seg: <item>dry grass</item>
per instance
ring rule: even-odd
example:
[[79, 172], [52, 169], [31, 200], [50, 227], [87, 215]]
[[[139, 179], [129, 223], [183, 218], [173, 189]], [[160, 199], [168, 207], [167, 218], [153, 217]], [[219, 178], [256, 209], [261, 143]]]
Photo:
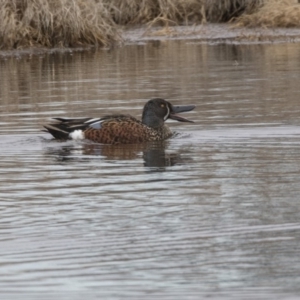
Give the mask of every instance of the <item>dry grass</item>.
[[103, 1], [110, 12], [115, 22], [120, 25], [132, 25], [148, 23], [169, 25], [180, 24], [189, 24], [202, 23], [207, 21], [212, 22], [228, 21], [232, 18], [240, 15], [245, 12], [251, 12], [262, 0], [98, 0]]
[[120, 25], [129, 25], [144, 24], [150, 22], [155, 23], [172, 24], [176, 24], [184, 22], [198, 21], [202, 21], [203, 6], [205, 0], [102, 0], [106, 5], [110, 12], [115, 22]]
[[265, 0], [263, 5], [252, 14], [247, 14], [243, 15], [236, 20], [237, 26], [242, 26], [255, 27], [259, 26], [270, 27], [300, 27], [300, 5], [297, 0]]
[[108, 45], [118, 38], [115, 26], [109, 14], [105, 8], [102, 2], [96, 2], [92, 0], [0, 0], [0, 47], [3, 49], [8, 49], [33, 46], [54, 47], [69, 47], [81, 45]]
[[245, 13], [250, 13], [259, 7], [264, 0], [223, 0], [225, 1], [219, 0], [205, 0], [205, 9], [207, 20], [211, 22], [224, 22], [228, 21]]

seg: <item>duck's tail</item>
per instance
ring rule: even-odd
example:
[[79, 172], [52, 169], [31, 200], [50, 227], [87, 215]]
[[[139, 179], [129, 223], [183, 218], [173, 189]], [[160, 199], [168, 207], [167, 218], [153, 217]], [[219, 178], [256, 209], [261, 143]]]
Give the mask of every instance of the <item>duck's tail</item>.
[[57, 121], [57, 122], [44, 125], [45, 130], [42, 130], [49, 133], [56, 139], [62, 140], [73, 139], [83, 139], [84, 135], [83, 131], [88, 127], [90, 122], [89, 123], [90, 118], [78, 119], [53, 118]]

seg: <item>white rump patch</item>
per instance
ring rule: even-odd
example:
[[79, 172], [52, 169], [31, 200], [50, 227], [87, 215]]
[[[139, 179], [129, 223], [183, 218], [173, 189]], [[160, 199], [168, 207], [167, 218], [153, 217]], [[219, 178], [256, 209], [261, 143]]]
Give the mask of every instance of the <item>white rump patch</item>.
[[82, 130], [76, 130], [72, 132], [69, 134], [69, 136], [70, 138], [76, 140], [80, 139], [84, 139], [84, 134]]

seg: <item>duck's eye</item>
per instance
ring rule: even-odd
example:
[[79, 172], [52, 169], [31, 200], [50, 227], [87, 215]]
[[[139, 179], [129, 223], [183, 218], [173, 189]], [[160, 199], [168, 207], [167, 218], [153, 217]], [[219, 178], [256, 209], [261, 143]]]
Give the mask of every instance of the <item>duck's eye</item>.
[[165, 106], [165, 104], [161, 104], [161, 108], [164, 108]]

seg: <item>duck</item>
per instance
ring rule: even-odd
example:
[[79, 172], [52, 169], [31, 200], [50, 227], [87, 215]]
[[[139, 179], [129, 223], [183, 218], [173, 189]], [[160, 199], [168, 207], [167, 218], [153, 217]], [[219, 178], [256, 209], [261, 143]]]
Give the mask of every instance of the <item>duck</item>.
[[121, 114], [111, 115], [107, 115], [100, 118], [53, 118], [54, 122], [44, 125], [44, 130], [52, 135], [56, 140], [66, 140], [71, 139], [75, 140], [86, 139], [96, 143], [107, 144], [135, 144], [154, 141], [161, 141], [172, 137], [173, 133], [165, 123], [169, 119], [176, 120], [182, 122], [194, 122], [178, 115], [178, 113], [187, 112], [194, 109], [196, 105], [187, 105], [175, 106], [165, 99], [159, 98], [153, 98], [146, 103], [143, 109], [142, 117], [141, 121], [130, 115]]

